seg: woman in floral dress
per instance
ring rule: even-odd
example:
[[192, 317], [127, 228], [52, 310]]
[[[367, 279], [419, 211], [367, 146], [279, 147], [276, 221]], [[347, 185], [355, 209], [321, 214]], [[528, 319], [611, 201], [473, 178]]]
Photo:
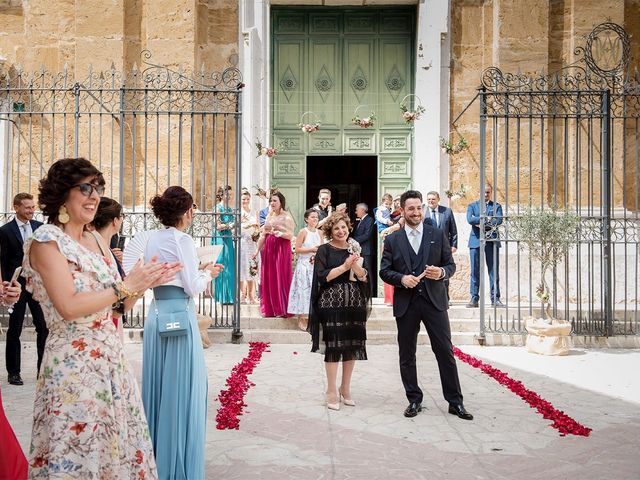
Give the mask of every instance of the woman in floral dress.
[[314, 209], [308, 209], [304, 214], [305, 228], [301, 229], [296, 238], [295, 248], [297, 256], [297, 261], [290, 289], [289, 295], [288, 314], [299, 316], [298, 325], [300, 329], [306, 331], [307, 327], [307, 318], [309, 313], [311, 289], [313, 274], [314, 257], [318, 247], [323, 242], [316, 227], [319, 221], [318, 211]]
[[140, 395], [134, 376], [123, 352], [111, 314], [114, 305], [122, 301], [127, 310], [146, 289], [173, 279], [180, 268], [179, 264], [138, 263], [123, 282], [103, 240], [85, 228], [93, 220], [105, 183], [102, 174], [85, 158], [59, 160], [54, 163], [40, 184], [39, 203], [48, 220], [25, 244], [23, 275], [27, 278], [26, 288], [42, 306], [50, 333], [46, 343], [40, 375], [37, 382], [32, 435], [29, 457], [29, 478], [128, 479], [157, 478], [156, 466]]

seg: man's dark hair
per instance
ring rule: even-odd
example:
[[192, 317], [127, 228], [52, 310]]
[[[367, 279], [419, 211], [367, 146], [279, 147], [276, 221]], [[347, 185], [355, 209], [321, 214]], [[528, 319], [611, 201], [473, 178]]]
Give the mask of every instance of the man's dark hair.
[[405, 192], [400, 196], [400, 202], [401, 208], [404, 208], [406, 200], [409, 199], [415, 198], [419, 199], [421, 203], [423, 198], [421, 193], [419, 191], [415, 190], [409, 190]]

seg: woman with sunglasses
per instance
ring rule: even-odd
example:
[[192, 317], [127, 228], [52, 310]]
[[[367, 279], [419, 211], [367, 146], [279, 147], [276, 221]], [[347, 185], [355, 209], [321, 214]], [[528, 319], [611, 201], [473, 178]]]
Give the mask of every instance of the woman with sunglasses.
[[157, 474], [153, 450], [135, 377], [126, 359], [111, 316], [112, 306], [121, 300], [128, 310], [149, 288], [172, 280], [181, 267], [178, 263], [158, 263], [155, 258], [137, 264], [123, 282], [114, 264], [105, 258], [108, 247], [98, 234], [86, 228], [93, 221], [105, 184], [103, 176], [87, 159], [67, 157], [54, 163], [40, 183], [39, 204], [49, 223], [38, 228], [24, 246], [23, 276], [27, 278], [26, 287], [41, 304], [50, 333], [46, 342], [40, 375], [37, 380], [30, 454], [30, 478], [68, 477], [81, 478], [156, 478]]
[[149, 308], [144, 328], [142, 396], [158, 466], [158, 471], [160, 479], [204, 479], [207, 396], [207, 375], [202, 344], [196, 317], [196, 305], [193, 299], [205, 290], [222, 269], [222, 265], [199, 264], [195, 243], [192, 237], [185, 232], [193, 221], [193, 197], [181, 186], [170, 186], [160, 195], [155, 196], [151, 201], [152, 212], [166, 228], [153, 232], [148, 239], [143, 258], [153, 258], [156, 254], [161, 261], [172, 262], [179, 261], [184, 267], [172, 282], [154, 288], [154, 299]]

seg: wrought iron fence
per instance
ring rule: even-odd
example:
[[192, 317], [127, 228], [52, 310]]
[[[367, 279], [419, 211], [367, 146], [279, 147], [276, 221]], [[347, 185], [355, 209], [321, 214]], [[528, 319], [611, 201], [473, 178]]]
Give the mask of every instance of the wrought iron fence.
[[[225, 71], [189, 73], [152, 64], [150, 52], [144, 51], [140, 70], [136, 66], [126, 75], [116, 70], [89, 73], [83, 80], [77, 80], [71, 72], [50, 73], [44, 70], [32, 73], [12, 70], [0, 74], [0, 137], [5, 148], [0, 153], [2, 161], [4, 220], [12, 218], [10, 210], [14, 193], [26, 191], [36, 195], [39, 180], [53, 162], [60, 158], [82, 156], [91, 160], [103, 173], [107, 181], [106, 194], [123, 204], [126, 213], [121, 235], [130, 237], [143, 230], [158, 227], [149, 209], [149, 200], [170, 185], [181, 185], [191, 192], [200, 208], [189, 231], [199, 245], [221, 237], [215, 227], [223, 210], [217, 205], [216, 192], [218, 187], [230, 185], [236, 197], [224, 214], [235, 219], [229, 245], [237, 273], [239, 262], [239, 248], [241, 101], [242, 79], [234, 57]], [[213, 317], [215, 327], [233, 328], [234, 335], [240, 335], [238, 292], [238, 274], [232, 277], [234, 303], [216, 301], [216, 296], [202, 295], [198, 300], [199, 312]], [[146, 305], [144, 301], [128, 317], [126, 326], [143, 326]]]
[[[481, 231], [487, 226], [487, 235], [480, 240], [480, 282], [481, 332], [521, 333], [525, 331], [525, 316], [536, 314], [542, 306], [534, 294], [540, 268], [521, 250], [522, 240], [515, 232], [513, 220], [527, 207], [549, 208], [552, 204], [576, 213], [581, 219], [577, 240], [561, 266], [552, 272], [552, 311], [554, 316], [571, 320], [574, 334], [599, 335], [640, 334], [639, 290], [640, 274], [640, 81], [629, 73], [629, 37], [623, 28], [611, 22], [596, 27], [587, 38], [585, 47], [576, 49], [578, 61], [556, 73], [534, 77], [505, 73], [493, 67], [484, 71], [480, 93], [480, 185], [493, 184], [492, 200], [503, 204], [504, 217], [499, 225], [486, 212], [485, 203], [481, 202]], [[494, 253], [494, 266], [498, 268], [504, 307], [488, 304], [484, 292], [491, 289], [485, 280], [485, 250]]]

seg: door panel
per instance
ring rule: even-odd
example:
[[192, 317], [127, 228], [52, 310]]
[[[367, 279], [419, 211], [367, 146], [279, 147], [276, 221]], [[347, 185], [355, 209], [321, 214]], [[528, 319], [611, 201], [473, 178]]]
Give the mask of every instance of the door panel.
[[[272, 74], [273, 126], [272, 141], [280, 153], [271, 160], [271, 183], [283, 187], [290, 207], [300, 226], [305, 205], [314, 203], [317, 193], [308, 199], [306, 195], [310, 172], [308, 168], [309, 155], [345, 156], [339, 167], [348, 170], [357, 163], [360, 170], [375, 171], [377, 178], [377, 192], [374, 207], [384, 192], [397, 193], [411, 185], [412, 128], [403, 121], [400, 108], [401, 99], [413, 91], [414, 79], [415, 7], [368, 7], [364, 8], [288, 7], [273, 7], [272, 11]], [[351, 123], [356, 112], [360, 117], [368, 117], [374, 111], [377, 117], [374, 127], [364, 129]], [[297, 125], [303, 123], [321, 122], [320, 130], [312, 134], [303, 133]], [[337, 177], [339, 173], [334, 167], [329, 173]], [[355, 156], [367, 157], [361, 162], [356, 162]], [[338, 183], [329, 181], [326, 188]]]

